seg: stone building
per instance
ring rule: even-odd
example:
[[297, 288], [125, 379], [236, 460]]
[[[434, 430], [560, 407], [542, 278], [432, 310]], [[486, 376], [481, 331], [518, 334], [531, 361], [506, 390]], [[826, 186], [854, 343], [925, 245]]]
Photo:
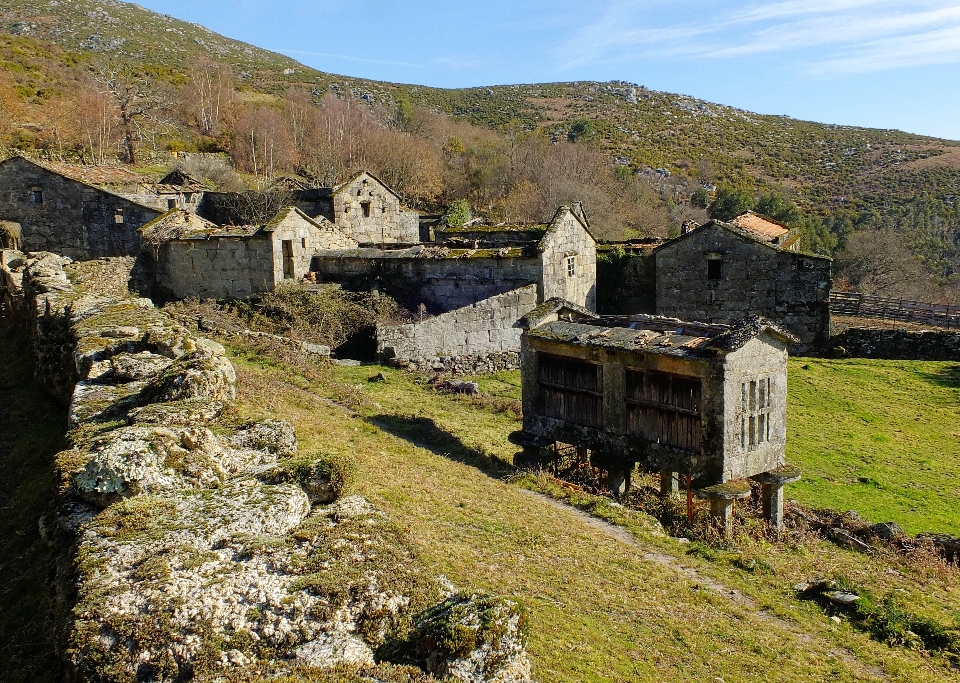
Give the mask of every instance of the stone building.
[[656, 314], [711, 323], [728, 323], [752, 314], [764, 316], [784, 327], [798, 337], [801, 348], [826, 342], [829, 337], [829, 298], [831, 286], [831, 259], [785, 250], [775, 242], [786, 233], [770, 236], [719, 221], [712, 221], [655, 248]]
[[581, 211], [561, 206], [550, 223], [510, 231], [514, 238], [508, 243], [496, 238], [490, 243], [480, 239], [450, 239], [446, 242], [389, 250], [367, 248], [321, 252], [314, 258], [313, 268], [320, 280], [342, 283], [353, 289], [382, 291], [394, 297], [409, 310], [421, 310], [436, 317], [406, 325], [378, 329], [378, 349], [383, 356], [399, 361], [412, 361], [430, 357], [471, 356], [518, 351], [520, 331], [514, 327], [516, 320], [542, 300], [561, 296], [592, 310], [596, 302], [596, 242]]
[[153, 260], [154, 279], [158, 295], [164, 298], [243, 298], [274, 289], [282, 280], [300, 280], [309, 272], [312, 257], [319, 251], [335, 248], [357, 247], [357, 243], [346, 237], [328, 221], [311, 219], [296, 208], [291, 207], [283, 210], [267, 224], [256, 226], [218, 226], [184, 209], [173, 209], [143, 228], [143, 239]]
[[111, 256], [134, 255], [140, 251], [139, 228], [159, 216], [165, 209], [159, 208], [159, 196], [149, 189], [149, 182], [126, 169], [110, 167], [87, 167], [42, 163], [15, 156], [0, 163], [0, 220], [19, 223], [21, 227], [21, 248], [27, 251], [50, 250], [79, 260]]
[[556, 442], [591, 451], [591, 464], [607, 471], [608, 486], [619, 496], [629, 488], [630, 472], [637, 466], [648, 471], [659, 471], [666, 494], [673, 490], [678, 474], [714, 502], [714, 512], [729, 523], [729, 501], [750, 494], [745, 478], [759, 477], [765, 485], [765, 505], [771, 520], [779, 525], [782, 512], [782, 485], [799, 474], [785, 465], [787, 368], [787, 345], [797, 340], [778, 326], [755, 315], [728, 326], [690, 323], [654, 316], [601, 317], [556, 298], [541, 305], [523, 319], [522, 362], [523, 429], [510, 439], [525, 448], [518, 464], [538, 466], [548, 459]]

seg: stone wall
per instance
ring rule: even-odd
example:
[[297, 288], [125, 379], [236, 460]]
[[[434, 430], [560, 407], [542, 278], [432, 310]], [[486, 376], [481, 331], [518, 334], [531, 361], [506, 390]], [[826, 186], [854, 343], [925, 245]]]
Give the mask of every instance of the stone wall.
[[141, 247], [139, 228], [160, 215], [162, 211], [142, 205], [119, 195], [84, 184], [49, 171], [22, 158], [12, 158], [0, 165], [0, 219], [20, 223], [22, 230], [22, 249], [26, 251], [53, 251], [72, 258], [89, 259], [107, 256], [137, 255]]
[[[396, 660], [418, 664], [428, 673], [465, 683], [530, 682], [520, 604], [513, 600], [453, 591], [429, 576], [410, 543], [383, 513], [359, 496], [342, 496], [352, 468], [343, 457], [300, 453], [293, 427], [279, 420], [244, 421], [232, 404], [236, 374], [222, 347], [179, 326], [147, 300], [134, 298], [122, 290], [89, 289], [73, 281], [84, 266], [50, 253], [27, 255], [3, 252], [0, 299], [16, 302], [39, 362], [56, 376], [51, 388], [70, 401], [69, 449], [56, 456], [56, 511], [45, 535], [63, 553], [76, 575], [59, 578], [67, 630], [58, 647], [71, 680], [124, 681], [142, 680], [275, 679], [304, 682], [328, 677], [323, 671], [347, 665], [363, 680], [428, 680], [385, 662], [376, 667], [374, 654], [399, 627]], [[469, 652], [445, 650], [428, 637], [459, 617], [479, 625], [478, 648]]]
[[190, 297], [209, 298], [243, 298], [274, 289], [275, 284], [274, 265], [274, 247], [269, 235], [262, 234], [251, 237], [216, 237], [165, 241], [157, 247], [155, 273], [158, 295], [162, 298], [180, 299]]
[[596, 242], [570, 210], [562, 208], [539, 243], [542, 272], [540, 278], [541, 287], [540, 294], [541, 301], [557, 297], [592, 310], [596, 308]]
[[907, 330], [876, 328], [850, 328], [830, 338], [826, 353], [835, 357], [850, 357], [904, 360], [960, 361], [960, 333], [940, 330]]
[[752, 314], [762, 315], [780, 324], [797, 336], [804, 347], [825, 343], [829, 335], [829, 294], [831, 286], [831, 261], [825, 258], [783, 251], [711, 222], [655, 250], [656, 268], [656, 314], [689, 320], [727, 324]]
[[431, 314], [445, 313], [539, 281], [541, 265], [538, 257], [511, 257], [499, 258], [482, 255], [468, 258], [436, 258], [422, 257], [424, 252], [413, 249], [398, 251], [384, 251], [373, 249], [321, 253], [314, 258], [312, 267], [323, 281], [341, 283], [349, 288], [366, 291], [375, 288], [393, 297], [409, 310], [416, 310], [422, 303]]
[[656, 314], [656, 260], [651, 250], [642, 251], [607, 251], [598, 253], [597, 266], [597, 311], [603, 315]]
[[537, 289], [535, 285], [530, 285], [427, 319], [422, 322], [391, 326], [377, 325], [377, 350], [379, 356], [400, 365], [426, 360], [432, 363], [434, 359], [442, 365], [442, 358], [480, 357], [510, 352], [519, 352], [522, 330], [514, 326], [517, 320], [537, 306]]

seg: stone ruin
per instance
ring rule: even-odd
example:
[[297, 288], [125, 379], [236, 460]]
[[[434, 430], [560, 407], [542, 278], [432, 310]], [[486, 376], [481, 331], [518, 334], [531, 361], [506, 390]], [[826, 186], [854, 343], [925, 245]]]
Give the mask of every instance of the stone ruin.
[[[515, 600], [455, 590], [448, 582], [428, 575], [406, 536], [384, 513], [359, 496], [345, 495], [339, 482], [349, 478], [350, 462], [321, 454], [301, 453], [293, 428], [282, 420], [245, 421], [234, 410], [235, 372], [222, 347], [179, 326], [145, 299], [80, 283], [84, 265], [53, 253], [0, 252], [0, 300], [3, 317], [16, 321], [34, 347], [38, 376], [69, 404], [69, 448], [56, 456], [57, 512], [46, 533], [73, 562], [75, 590], [69, 635], [60, 650], [76, 680], [163, 681], [202, 679], [258, 680], [283, 675], [287, 681], [308, 680], [317, 669], [343, 671], [343, 680], [427, 680], [427, 673], [466, 683], [530, 681], [521, 606]], [[462, 634], [455, 647], [435, 640], [438, 629]]]

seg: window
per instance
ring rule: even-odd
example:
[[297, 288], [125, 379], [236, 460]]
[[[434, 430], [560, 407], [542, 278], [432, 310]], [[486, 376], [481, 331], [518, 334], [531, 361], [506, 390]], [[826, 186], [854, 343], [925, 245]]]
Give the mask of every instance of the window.
[[566, 266], [567, 264], [567, 277], [573, 277], [576, 275], [575, 256], [568, 256]]
[[306, 249], [307, 247], [307, 242], [306, 238], [301, 238], [301, 245], [303, 249]]
[[177, 200], [172, 198], [168, 198], [167, 201], [167, 206], [168, 210], [177, 208]]
[[362, 210], [362, 214], [364, 218], [370, 218], [371, 214], [371, 202], [367, 201], [368, 202], [362, 202], [361, 205]]
[[122, 209], [115, 209], [114, 220], [115, 224], [124, 224], [124, 218]]
[[350, 210], [350, 206], [349, 204], [344, 206], [344, 214], [349, 214]]
[[42, 190], [38, 189], [34, 189], [32, 192], [32, 202], [35, 204], [43, 204], [43, 194]]
[[722, 261], [718, 259], [708, 260], [707, 276], [708, 280], [718, 280], [722, 279]]
[[772, 381], [769, 377], [742, 383], [741, 402], [741, 446], [743, 450], [755, 450], [762, 444], [770, 441], [770, 417], [772, 406]]

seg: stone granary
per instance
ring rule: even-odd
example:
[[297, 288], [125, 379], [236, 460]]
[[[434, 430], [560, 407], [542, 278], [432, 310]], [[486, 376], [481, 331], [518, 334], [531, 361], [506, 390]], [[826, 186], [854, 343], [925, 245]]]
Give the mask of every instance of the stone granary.
[[497, 225], [490, 232], [509, 232], [514, 236], [509, 242], [498, 238], [488, 241], [475, 237], [392, 250], [370, 249], [335, 250], [318, 253], [312, 264], [319, 280], [343, 283], [351, 289], [381, 291], [394, 297], [409, 310], [421, 310], [434, 316], [418, 323], [378, 329], [378, 350], [380, 355], [398, 362], [435, 357], [475, 356], [518, 350], [521, 331], [514, 326], [518, 318], [549, 297], [562, 297], [591, 310], [596, 306], [596, 242], [579, 207], [560, 207], [549, 224], [509, 230]]
[[608, 487], [618, 496], [626, 492], [633, 467], [660, 472], [663, 492], [673, 492], [679, 474], [712, 501], [712, 511], [730, 528], [732, 499], [750, 495], [745, 480], [752, 477], [763, 483], [764, 509], [769, 520], [778, 527], [782, 520], [782, 485], [799, 477], [799, 471], [786, 466], [784, 457], [786, 436], [787, 346], [796, 339], [777, 325], [755, 315], [728, 326], [684, 322], [655, 316], [600, 317], [570, 303], [553, 298], [521, 320], [523, 429], [510, 438], [524, 449], [517, 463], [536, 467], [544, 461], [546, 449], [559, 442], [591, 451], [591, 463], [607, 472]]
[[736, 219], [746, 227], [714, 220], [655, 248], [656, 314], [682, 319], [727, 324], [748, 315], [762, 315], [787, 329], [799, 339], [800, 348], [825, 343], [829, 337], [829, 298], [831, 287], [831, 259], [788, 250], [796, 241], [790, 241], [788, 230], [751, 213]]
[[356, 247], [358, 243], [346, 237], [327, 219], [311, 219], [295, 207], [281, 210], [274, 219], [263, 225], [218, 226], [184, 209], [174, 209], [143, 227], [143, 240], [152, 260], [156, 293], [161, 298], [181, 299], [189, 297], [212, 298], [243, 298], [274, 289], [282, 280], [300, 280], [309, 272], [312, 256], [323, 249]]
[[85, 259], [138, 254], [140, 247], [139, 228], [166, 211], [166, 202], [152, 187], [150, 181], [120, 167], [89, 167], [36, 162], [19, 156], [0, 162], [0, 220], [19, 223], [22, 231], [21, 248], [27, 251], [49, 250], [77, 259]]

